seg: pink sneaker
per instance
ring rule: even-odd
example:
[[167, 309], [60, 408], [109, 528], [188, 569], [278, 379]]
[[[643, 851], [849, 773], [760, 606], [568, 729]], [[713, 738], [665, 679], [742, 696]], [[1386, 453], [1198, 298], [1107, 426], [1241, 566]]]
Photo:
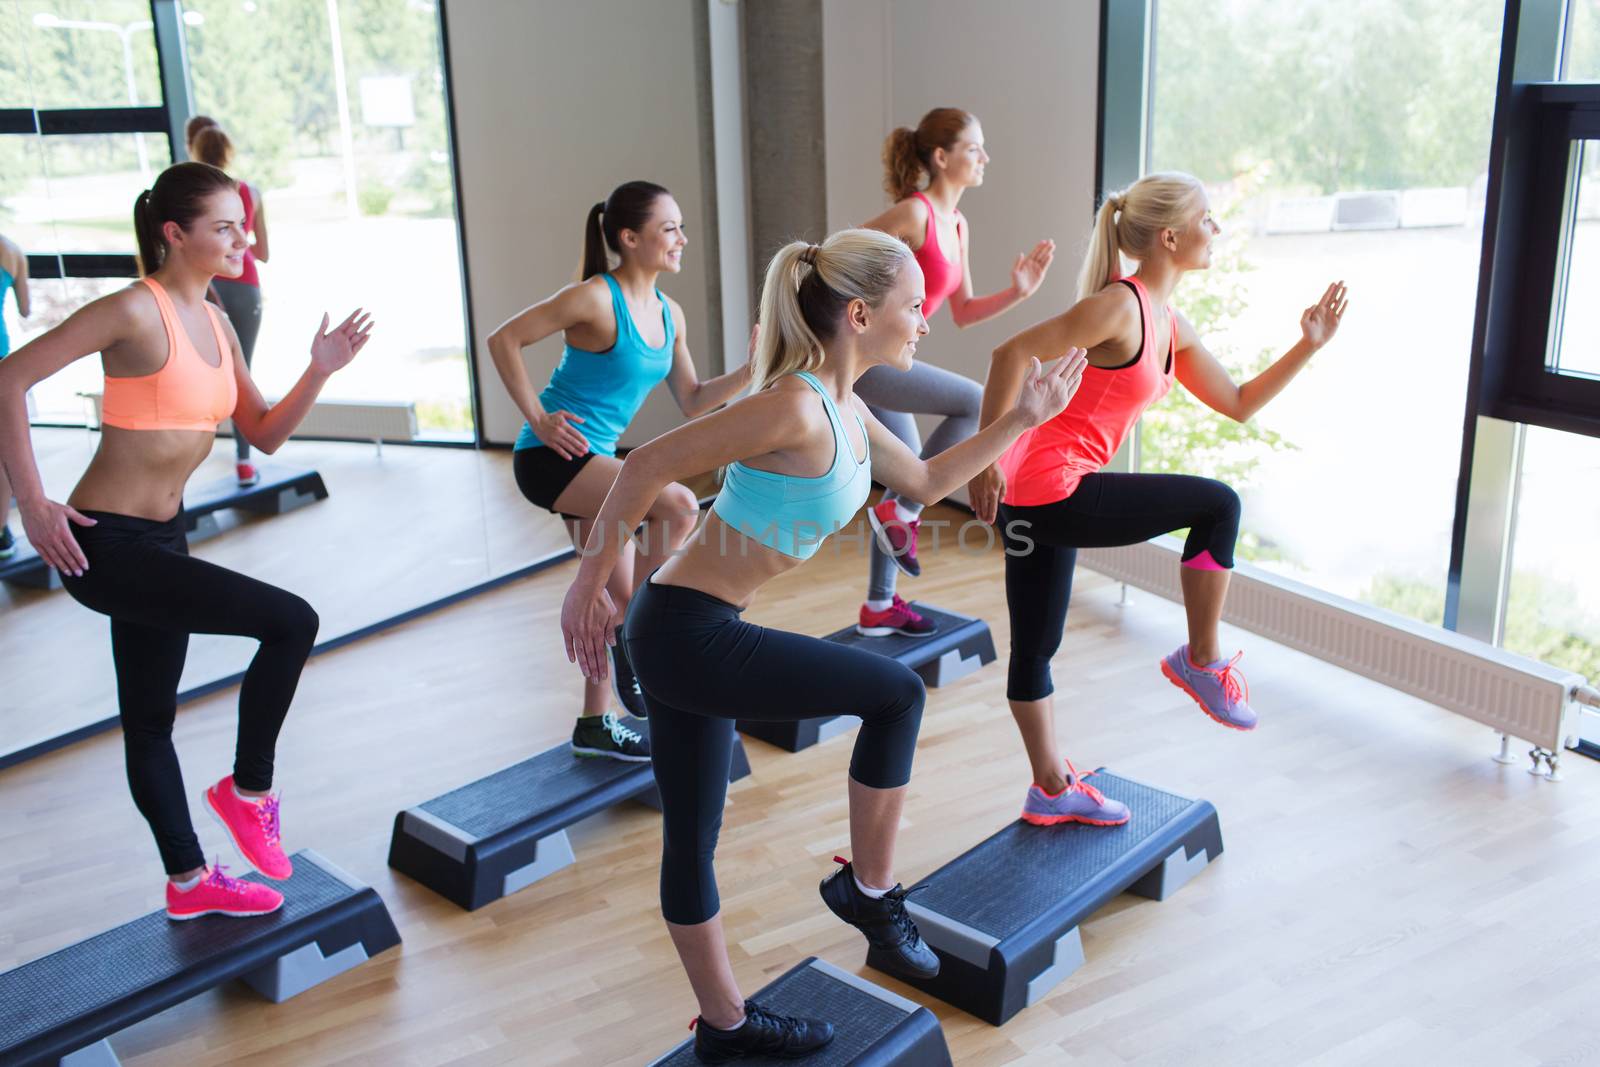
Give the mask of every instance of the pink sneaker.
[[937, 624], [913, 610], [910, 605], [897, 595], [893, 595], [890, 607], [882, 611], [874, 611], [864, 602], [860, 609], [857, 627], [858, 634], [869, 637], [881, 637], [897, 634], [912, 637], [927, 637], [937, 632]]
[[869, 511], [868, 516], [878, 545], [902, 572], [913, 578], [920, 576], [921, 570], [917, 555], [917, 543], [920, 520], [904, 521], [899, 518], [894, 501], [886, 497]]
[[270, 795], [258, 800], [246, 800], [237, 795], [231, 774], [206, 790], [203, 797], [205, 806], [228, 833], [239, 853], [248, 865], [262, 875], [277, 880], [287, 879], [292, 873], [292, 864], [281, 846], [278, 796]]
[[169, 880], [166, 889], [166, 911], [170, 919], [185, 920], [211, 914], [244, 917], [265, 915], [277, 911], [283, 904], [284, 897], [272, 888], [256, 883], [232, 878], [224, 874], [225, 867], [213, 865], [198, 884], [188, 890], [182, 890]]

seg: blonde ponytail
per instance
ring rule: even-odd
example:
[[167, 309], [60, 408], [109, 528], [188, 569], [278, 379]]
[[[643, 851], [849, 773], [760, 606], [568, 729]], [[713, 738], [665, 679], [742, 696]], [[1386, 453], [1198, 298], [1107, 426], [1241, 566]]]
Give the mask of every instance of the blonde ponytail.
[[904, 242], [880, 231], [860, 228], [837, 231], [818, 246], [796, 240], [780, 249], [768, 266], [760, 299], [758, 344], [752, 360], [752, 393], [761, 390], [786, 374], [820, 369], [824, 359], [823, 344], [835, 336], [846, 307], [858, 298], [873, 308], [879, 307], [896, 282], [905, 263], [914, 257]]
[[1124, 190], [1109, 195], [1101, 205], [1079, 276], [1078, 298], [1082, 299], [1094, 294], [1123, 274], [1123, 256], [1138, 262], [1148, 255], [1163, 229], [1183, 229], [1205, 190], [1197, 178], [1183, 172], [1159, 172], [1144, 176]]

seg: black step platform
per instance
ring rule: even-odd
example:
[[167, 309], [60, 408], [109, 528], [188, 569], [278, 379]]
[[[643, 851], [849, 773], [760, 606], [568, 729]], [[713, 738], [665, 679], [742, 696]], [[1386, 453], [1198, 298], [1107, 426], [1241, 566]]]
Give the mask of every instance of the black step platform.
[[[857, 633], [854, 624], [827, 635], [825, 640], [895, 658], [917, 672], [929, 688], [949, 684], [996, 660], [993, 638], [985, 621], [969, 616], [914, 602], [913, 609], [938, 624], [938, 631], [929, 637], [913, 638], [896, 634], [884, 637], [864, 637]], [[860, 723], [856, 716], [843, 715], [788, 722], [738, 721], [739, 731], [795, 753], [853, 728]]]
[[[1130, 822], [1117, 828], [1075, 824], [1039, 828], [1018, 820], [922, 880], [927, 887], [906, 903], [923, 937], [941, 958], [941, 972], [934, 978], [909, 983], [997, 1026], [1046, 995], [1084, 961], [1078, 925], [1104, 904], [1125, 890], [1156, 901], [1166, 899], [1223, 852], [1217, 811], [1208, 802], [1180, 797], [1110, 773], [1098, 772], [1090, 781], [1109, 798], [1120, 800], [1131, 808]], [[870, 951], [868, 965], [879, 966], [875, 950]]]
[[273, 915], [249, 918], [207, 916], [178, 923], [160, 910], [0, 975], [0, 1061], [8, 1065], [115, 1065], [118, 1061], [105, 1038], [229, 980], [240, 977], [273, 1002], [281, 1002], [400, 943], [398, 932], [378, 894], [309, 849], [293, 855], [295, 872], [287, 882], [273, 883], [285, 896], [284, 906]]
[[[396, 815], [388, 865], [471, 911], [519, 890], [575, 862], [566, 827], [629, 799], [659, 807], [651, 765], [603, 758], [579, 759], [566, 743]], [[751, 773], [742, 744], [735, 738], [730, 782]], [[648, 727], [644, 721], [624, 716], [627, 726], [644, 733]]]
[[[184, 496], [185, 528], [197, 541], [220, 531], [214, 513], [224, 509], [237, 509], [264, 515], [278, 514], [327, 498], [329, 493], [320, 474], [316, 471], [261, 463], [257, 468], [261, 476], [257, 484], [244, 489], [230, 476], [191, 488]], [[45, 564], [30, 546], [19, 546], [18, 555], [0, 563], [0, 581], [35, 589], [60, 589], [61, 585], [58, 573]]]
[[[753, 998], [768, 1009], [781, 1014], [825, 1019], [836, 1027], [833, 1042], [801, 1061], [808, 1067], [951, 1067], [952, 1060], [937, 1018], [930, 1010], [813, 956], [762, 988]], [[664, 1056], [652, 1061], [648, 1067], [700, 1067], [689, 1038]], [[762, 1067], [795, 1061], [760, 1056], [738, 1060], [741, 1067]]]

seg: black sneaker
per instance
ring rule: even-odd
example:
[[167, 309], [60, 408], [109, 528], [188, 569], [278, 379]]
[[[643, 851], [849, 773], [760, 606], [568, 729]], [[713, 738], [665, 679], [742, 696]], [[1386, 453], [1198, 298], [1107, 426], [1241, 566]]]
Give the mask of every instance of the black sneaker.
[[615, 693], [620, 704], [627, 713], [637, 718], [648, 718], [648, 711], [638, 682], [625, 649], [625, 645], [619, 634], [616, 644], [611, 647], [612, 669], [610, 675]]
[[881, 898], [873, 898], [861, 892], [856, 884], [850, 862], [834, 857], [843, 866], [821, 882], [819, 891], [825, 903], [834, 914], [862, 932], [872, 947], [883, 950], [895, 966], [889, 971], [898, 977], [924, 979], [935, 977], [941, 968], [939, 958], [920, 937], [914, 922], [907, 912], [904, 901], [909, 892], [898, 884]]
[[8, 559], [15, 555], [17, 550], [15, 539], [8, 526], [0, 526], [0, 559]]
[[604, 757], [630, 762], [648, 762], [651, 758], [648, 738], [643, 734], [626, 726], [615, 713], [608, 712], [601, 716], [584, 716], [577, 718], [570, 745], [574, 754], [582, 758]]
[[696, 1057], [702, 1064], [721, 1064], [751, 1056], [767, 1056], [782, 1059], [797, 1059], [808, 1056], [826, 1046], [834, 1037], [834, 1026], [824, 1021], [785, 1016], [768, 1011], [753, 1001], [745, 1001], [746, 1022], [735, 1030], [719, 1030], [697, 1018], [694, 1025], [695, 1035], [693, 1050]]

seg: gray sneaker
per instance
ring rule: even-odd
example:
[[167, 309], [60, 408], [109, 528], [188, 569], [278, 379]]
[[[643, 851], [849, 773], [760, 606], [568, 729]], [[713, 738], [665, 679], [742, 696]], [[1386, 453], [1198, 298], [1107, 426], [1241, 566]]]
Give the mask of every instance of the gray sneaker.
[[1248, 703], [1248, 686], [1235, 666], [1242, 656], [1242, 652], [1229, 659], [1202, 666], [1191, 662], [1188, 645], [1183, 645], [1160, 662], [1160, 669], [1170, 682], [1190, 695], [1208, 716], [1224, 726], [1245, 731], [1254, 730], [1259, 718]]
[[1131, 811], [1121, 802], [1107, 798], [1096, 788], [1087, 784], [1085, 780], [1089, 775], [1079, 774], [1068, 761], [1068, 785], [1057, 795], [1048, 794], [1037, 784], [1030, 785], [1021, 816], [1023, 821], [1039, 826], [1048, 826], [1074, 822], [1097, 826], [1115, 826], [1128, 823]]

